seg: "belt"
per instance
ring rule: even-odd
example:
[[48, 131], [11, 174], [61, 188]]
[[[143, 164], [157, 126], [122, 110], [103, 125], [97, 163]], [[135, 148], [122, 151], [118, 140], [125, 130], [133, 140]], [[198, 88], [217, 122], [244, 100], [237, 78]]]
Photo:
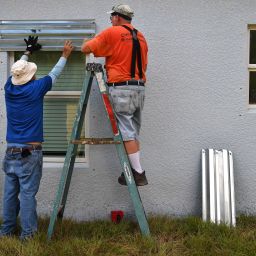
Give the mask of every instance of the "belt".
[[107, 83], [109, 87], [110, 86], [120, 86], [129, 85], [144, 86], [144, 82], [135, 80], [131, 80], [131, 81], [118, 82], [114, 83]]
[[6, 151], [6, 152], [10, 153], [8, 152], [15, 153], [22, 153], [23, 151], [27, 151], [27, 150], [31, 152], [31, 151], [36, 150], [42, 150], [42, 146], [40, 145], [30, 145], [32, 146], [20, 147], [8, 147]]

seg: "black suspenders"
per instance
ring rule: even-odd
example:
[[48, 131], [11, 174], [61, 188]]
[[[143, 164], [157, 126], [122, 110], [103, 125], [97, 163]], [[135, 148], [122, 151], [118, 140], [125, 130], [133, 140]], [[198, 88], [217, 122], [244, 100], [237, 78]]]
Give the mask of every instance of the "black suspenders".
[[131, 72], [131, 79], [134, 79], [135, 77], [135, 73], [136, 61], [137, 59], [137, 63], [139, 71], [139, 77], [142, 81], [143, 76], [142, 71], [142, 65], [141, 52], [140, 43], [137, 36], [137, 32], [139, 32], [135, 29], [132, 29], [129, 27], [125, 25], [121, 25], [125, 28], [131, 33], [133, 41], [132, 52]]

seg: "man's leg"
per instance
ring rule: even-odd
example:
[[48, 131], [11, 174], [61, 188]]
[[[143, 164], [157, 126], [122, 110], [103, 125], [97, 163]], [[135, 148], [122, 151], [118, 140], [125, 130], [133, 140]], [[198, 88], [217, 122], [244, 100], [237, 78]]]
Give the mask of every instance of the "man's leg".
[[139, 173], [143, 173], [143, 170], [141, 166], [140, 159], [139, 142], [138, 140], [131, 140], [129, 141], [124, 141], [124, 143], [130, 162], [131, 165], [134, 170]]
[[22, 230], [21, 239], [25, 239], [33, 236], [37, 231], [37, 213], [36, 209], [37, 203], [35, 197], [38, 191], [42, 174], [42, 151], [32, 151], [30, 156], [24, 158], [23, 169], [19, 176], [20, 186], [20, 218]]
[[[111, 87], [109, 91], [111, 96], [112, 103], [115, 111], [115, 114], [118, 124], [124, 143], [125, 148], [129, 159], [136, 184], [140, 186], [148, 184], [145, 174], [145, 171], [141, 168], [140, 159], [139, 143], [137, 139], [139, 134], [140, 127], [141, 121], [141, 111], [143, 107], [144, 101], [144, 88], [139, 88], [131, 86], [123, 86], [120, 88]], [[123, 172], [117, 181], [122, 185], [126, 185], [126, 181]]]
[[3, 222], [1, 226], [0, 235], [1, 236], [6, 236], [11, 235], [14, 231], [16, 227], [16, 224], [17, 216], [19, 212], [19, 201], [18, 197], [19, 191], [19, 184], [18, 177], [14, 174], [6, 174], [5, 177], [4, 193], [3, 200]]
[[127, 154], [131, 154], [135, 153], [139, 151], [139, 141], [135, 140], [130, 140], [128, 141], [124, 141], [125, 146]]
[[[145, 172], [142, 168], [140, 162], [140, 157], [139, 144], [138, 140], [130, 140], [128, 141], [124, 141], [125, 148], [131, 165], [134, 178], [135, 182], [137, 186], [143, 186], [148, 184], [147, 178], [146, 177]], [[124, 175], [124, 173], [123, 172], [119, 178], [118, 177], [118, 182], [122, 185], [127, 185]]]

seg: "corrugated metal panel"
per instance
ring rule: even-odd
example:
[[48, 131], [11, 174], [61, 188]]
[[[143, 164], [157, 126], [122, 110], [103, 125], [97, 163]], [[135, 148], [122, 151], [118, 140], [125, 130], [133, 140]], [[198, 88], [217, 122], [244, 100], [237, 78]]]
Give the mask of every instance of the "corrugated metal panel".
[[14, 20], [10, 21], [0, 21], [0, 51], [23, 51], [25, 47], [24, 37], [25, 39], [30, 35], [35, 35], [39, 37], [39, 42], [43, 46], [42, 50], [48, 51], [52, 51], [61, 50], [63, 47], [64, 41], [68, 39], [71, 40], [76, 48], [75, 50], [80, 50], [80, 48], [84, 39], [89, 39], [94, 37], [96, 28], [95, 21], [92, 19], [88, 20], [63, 20], [41, 21], [43, 20], [17, 21]]
[[233, 155], [232, 152], [225, 149], [220, 150], [208, 149], [202, 149], [202, 156], [201, 161], [202, 159], [202, 212], [203, 220], [206, 221], [210, 220], [211, 222], [219, 224], [224, 223], [230, 226], [235, 226], [236, 224], [235, 199], [234, 182]]

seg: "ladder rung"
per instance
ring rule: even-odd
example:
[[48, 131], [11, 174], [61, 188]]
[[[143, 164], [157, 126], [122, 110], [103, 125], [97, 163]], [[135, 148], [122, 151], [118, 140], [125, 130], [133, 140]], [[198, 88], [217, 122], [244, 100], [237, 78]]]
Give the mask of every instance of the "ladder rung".
[[91, 145], [104, 144], [121, 144], [121, 142], [120, 141], [116, 141], [111, 138], [82, 138], [78, 140], [75, 140], [71, 141], [71, 143], [76, 144], [87, 144]]

